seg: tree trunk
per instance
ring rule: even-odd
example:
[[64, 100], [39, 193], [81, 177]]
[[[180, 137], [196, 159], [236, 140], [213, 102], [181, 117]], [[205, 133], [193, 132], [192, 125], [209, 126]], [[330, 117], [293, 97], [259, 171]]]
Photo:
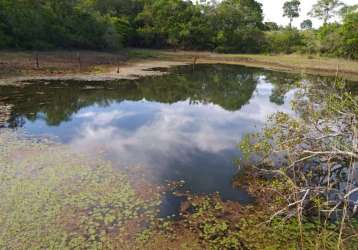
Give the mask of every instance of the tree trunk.
[[36, 68], [39, 69], [40, 65], [39, 64], [39, 55], [37, 51], [35, 55], [36, 64]]
[[81, 60], [81, 56], [79, 51], [77, 54], [77, 55], [79, 70], [80, 72], [81, 70], [82, 66], [81, 63], [82, 65]]

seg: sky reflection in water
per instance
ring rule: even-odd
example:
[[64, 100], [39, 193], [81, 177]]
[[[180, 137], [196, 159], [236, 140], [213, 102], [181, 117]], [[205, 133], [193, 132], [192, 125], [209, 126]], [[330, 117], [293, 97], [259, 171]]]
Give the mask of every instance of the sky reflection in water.
[[[13, 124], [20, 124], [31, 134], [56, 136], [60, 141], [70, 145], [76, 150], [94, 154], [101, 152], [118, 167], [138, 166], [144, 170], [147, 178], [162, 183], [166, 180], [186, 180], [185, 188], [195, 193], [209, 193], [220, 192], [224, 199], [237, 200], [246, 202], [250, 199], [244, 191], [232, 188], [231, 181], [237, 169], [234, 162], [239, 154], [237, 145], [244, 134], [258, 130], [264, 123], [269, 115], [277, 111], [292, 113], [289, 103], [294, 93], [291, 84], [298, 79], [296, 75], [250, 69], [238, 66], [212, 65], [202, 65], [194, 73], [185, 67], [174, 69], [172, 75], [140, 80], [134, 83], [127, 83], [127, 87], [109, 85], [103, 89], [87, 91], [79, 88], [78, 94], [71, 93], [71, 98], [61, 105], [48, 97], [54, 95], [65, 96], [64, 92], [67, 87], [49, 88], [45, 96], [31, 89], [26, 92], [32, 97], [26, 100], [42, 104], [32, 110], [25, 110], [12, 89], [4, 90], [11, 98], [16, 108], [12, 120]], [[65, 114], [58, 118], [52, 116], [61, 112]], [[115, 92], [120, 96], [112, 96]]]

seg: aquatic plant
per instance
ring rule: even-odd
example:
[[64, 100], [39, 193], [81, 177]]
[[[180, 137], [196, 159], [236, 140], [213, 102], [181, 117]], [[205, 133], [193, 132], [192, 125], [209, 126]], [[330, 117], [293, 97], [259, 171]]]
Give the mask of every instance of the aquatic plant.
[[160, 203], [160, 195], [155, 195], [146, 199], [139, 197], [131, 185], [126, 175], [114, 169], [107, 163], [99, 159], [93, 159], [73, 153], [66, 146], [58, 145], [46, 140], [23, 139], [13, 132], [1, 130], [0, 135], [0, 193], [1, 197], [0, 210], [0, 248], [13, 249], [98, 249], [103, 247], [111, 237], [120, 238], [121, 233], [127, 230], [129, 225], [139, 231], [144, 229], [142, 221], [148, 222], [153, 218]]

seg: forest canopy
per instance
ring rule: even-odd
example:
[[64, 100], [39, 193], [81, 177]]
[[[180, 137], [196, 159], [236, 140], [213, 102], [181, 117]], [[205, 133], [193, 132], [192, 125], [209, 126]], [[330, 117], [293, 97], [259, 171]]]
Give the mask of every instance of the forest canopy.
[[[290, 26], [292, 19], [300, 15], [299, 0], [287, 1], [283, 7], [285, 15], [289, 20], [287, 27], [282, 27], [273, 22], [265, 23], [261, 4], [254, 0], [192, 1], [182, 0], [5, 0], [0, 0], [0, 48], [31, 49], [81, 49], [116, 50], [127, 47], [165, 48], [206, 50], [220, 52], [253, 53], [291, 53], [295, 52], [324, 54], [354, 58], [358, 58], [358, 27], [357, 23], [358, 15], [356, 6], [346, 6], [338, 4], [336, 0], [318, 1], [311, 12], [312, 16], [321, 18], [324, 22], [323, 26], [316, 30], [312, 28], [312, 21], [308, 19], [301, 25], [302, 31]], [[334, 9], [324, 16], [321, 9], [326, 7], [320, 2], [335, 2]], [[333, 13], [341, 14], [342, 23], [330, 22]]]

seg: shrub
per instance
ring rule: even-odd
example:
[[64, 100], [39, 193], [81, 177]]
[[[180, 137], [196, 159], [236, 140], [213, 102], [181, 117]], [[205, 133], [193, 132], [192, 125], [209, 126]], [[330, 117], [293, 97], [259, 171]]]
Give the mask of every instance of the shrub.
[[358, 59], [358, 13], [351, 13], [345, 17], [344, 22], [341, 28], [342, 44], [342, 55], [355, 59]]
[[304, 44], [303, 35], [296, 29], [282, 29], [284, 30], [267, 32], [265, 33], [266, 43], [266, 52], [273, 53], [292, 53], [298, 51]]
[[311, 30], [307, 30], [302, 32], [304, 47], [303, 45], [300, 49], [300, 52], [306, 54], [315, 54], [319, 53], [319, 40], [317, 39], [317, 35], [315, 31]]
[[[271, 217], [284, 216], [288, 218], [296, 216], [299, 223], [294, 228], [300, 228], [301, 248], [303, 250], [305, 225], [304, 218], [312, 219], [317, 218], [320, 227], [326, 230], [333, 230], [335, 234], [336, 249], [355, 249], [343, 246], [349, 242], [345, 240], [357, 235], [357, 225], [354, 219], [356, 215], [356, 195], [358, 191], [358, 184], [355, 176], [358, 170], [357, 162], [358, 158], [357, 149], [357, 126], [358, 104], [354, 96], [342, 81], [332, 84], [306, 81], [296, 93], [296, 97], [292, 104], [299, 117], [294, 117], [284, 113], [278, 113], [271, 117], [266, 127], [259, 133], [248, 135], [241, 143], [240, 147], [244, 156], [240, 168], [251, 167], [253, 173], [272, 183], [271, 187], [279, 196], [285, 204], [280, 206], [280, 210]], [[356, 238], [352, 244], [357, 244]], [[328, 223], [332, 224], [333, 228]]]
[[319, 29], [317, 33], [318, 43], [319, 43], [318, 48], [319, 52], [322, 54], [327, 55], [331, 55], [336, 56], [341, 55], [342, 39], [340, 32], [340, 25], [337, 23], [332, 23], [330, 24], [326, 24]]

